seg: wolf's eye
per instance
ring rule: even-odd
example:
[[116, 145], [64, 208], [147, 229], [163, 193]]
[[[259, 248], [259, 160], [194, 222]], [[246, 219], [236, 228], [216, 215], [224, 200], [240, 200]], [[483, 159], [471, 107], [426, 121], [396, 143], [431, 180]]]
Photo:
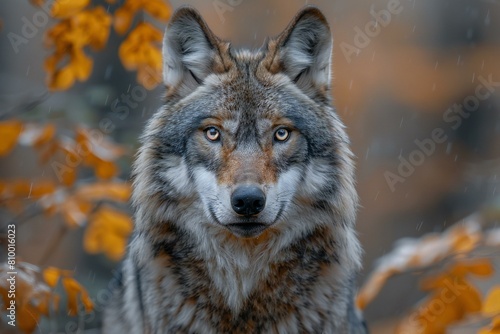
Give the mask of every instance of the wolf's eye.
[[281, 128], [276, 131], [274, 136], [277, 141], [281, 141], [282, 142], [286, 141], [289, 137], [290, 133], [287, 129], [283, 128]]
[[208, 140], [213, 141], [218, 141], [220, 138], [220, 132], [214, 127], [208, 127], [208, 128], [204, 130], [205, 136]]

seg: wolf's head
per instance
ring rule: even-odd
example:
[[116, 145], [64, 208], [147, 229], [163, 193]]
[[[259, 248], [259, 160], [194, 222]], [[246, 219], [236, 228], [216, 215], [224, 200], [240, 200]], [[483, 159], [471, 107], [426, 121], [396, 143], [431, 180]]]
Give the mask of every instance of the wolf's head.
[[268, 232], [301, 234], [322, 224], [352, 226], [357, 200], [354, 189], [351, 156], [343, 127], [330, 103], [331, 59], [332, 39], [327, 21], [319, 9], [308, 7], [298, 13], [286, 29], [278, 36], [266, 42], [264, 48], [256, 52], [232, 49], [230, 44], [216, 37], [194, 8], [181, 8], [175, 12], [166, 30], [164, 42], [164, 82], [166, 86], [166, 103], [151, 120], [143, 137], [143, 145], [135, 166], [135, 185], [134, 200], [139, 215], [159, 224], [168, 221], [192, 232], [215, 230], [238, 237], [252, 238]]

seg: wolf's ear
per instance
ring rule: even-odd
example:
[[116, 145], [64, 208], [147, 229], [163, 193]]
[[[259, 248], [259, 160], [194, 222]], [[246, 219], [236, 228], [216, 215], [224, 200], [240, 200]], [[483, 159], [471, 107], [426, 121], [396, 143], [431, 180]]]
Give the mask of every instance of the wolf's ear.
[[182, 97], [187, 95], [203, 83], [204, 79], [211, 73], [221, 73], [227, 70], [228, 64], [228, 59], [227, 52], [229, 48], [229, 43], [221, 41], [218, 37], [214, 35], [198, 12], [194, 9], [190, 7], [182, 7], [175, 12], [166, 29], [163, 44], [163, 76], [164, 82], [167, 88], [167, 95], [176, 94]]
[[302, 90], [311, 97], [316, 97], [318, 93], [325, 96], [329, 91], [331, 78], [331, 72], [332, 38], [327, 20], [320, 10], [314, 7], [306, 7], [299, 12], [284, 31], [276, 38], [270, 41], [268, 45], [268, 56], [269, 62], [267, 65], [269, 71], [274, 74], [280, 72], [284, 73]]

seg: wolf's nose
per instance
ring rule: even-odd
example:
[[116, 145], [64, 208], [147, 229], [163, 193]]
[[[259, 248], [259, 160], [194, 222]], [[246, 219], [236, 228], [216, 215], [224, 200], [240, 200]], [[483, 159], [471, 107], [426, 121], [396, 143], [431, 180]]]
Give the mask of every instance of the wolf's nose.
[[233, 193], [231, 197], [231, 202], [233, 210], [238, 214], [247, 216], [254, 215], [260, 213], [264, 209], [266, 200], [265, 195], [259, 187], [255, 186], [239, 186]]

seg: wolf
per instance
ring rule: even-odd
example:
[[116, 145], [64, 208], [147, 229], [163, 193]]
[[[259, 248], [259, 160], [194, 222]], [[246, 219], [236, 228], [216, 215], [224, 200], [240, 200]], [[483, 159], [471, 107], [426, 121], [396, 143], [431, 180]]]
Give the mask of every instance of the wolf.
[[330, 94], [331, 74], [332, 36], [325, 16], [316, 7], [307, 7], [299, 12], [284, 31], [275, 38], [268, 39], [259, 51], [237, 50], [213, 33], [195, 9], [183, 6], [174, 13], [166, 29], [163, 43], [165, 98], [164, 104], [152, 117], [146, 127], [133, 169], [133, 190], [132, 201], [135, 211], [135, 226], [122, 267], [122, 273], [105, 314], [103, 332], [109, 333], [365, 333], [367, 329], [354, 301], [356, 276], [360, 268], [361, 249], [354, 229], [358, 198], [355, 189], [353, 158], [344, 126], [335, 111]]

